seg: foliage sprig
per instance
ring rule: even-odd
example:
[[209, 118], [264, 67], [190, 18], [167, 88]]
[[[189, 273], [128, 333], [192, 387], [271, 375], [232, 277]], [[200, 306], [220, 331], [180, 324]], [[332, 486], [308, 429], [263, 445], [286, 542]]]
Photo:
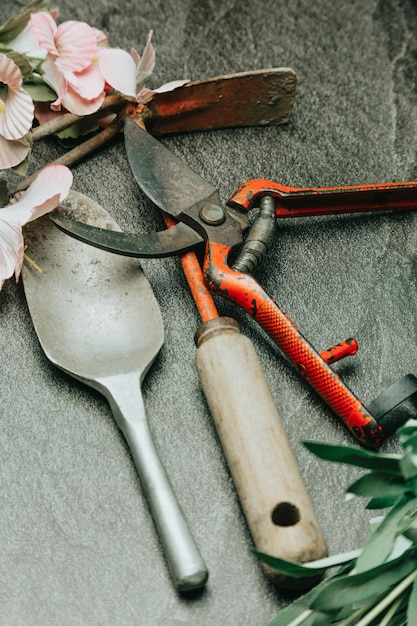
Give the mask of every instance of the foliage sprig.
[[281, 574], [296, 578], [314, 576], [327, 573], [327, 577], [320, 583], [277, 615], [268, 626], [328, 626], [335, 624], [342, 626], [400, 626], [417, 624], [417, 420], [409, 420], [398, 432], [403, 451], [397, 454], [383, 454], [355, 448], [311, 442], [304, 443], [310, 451], [323, 460], [366, 468], [368, 472], [348, 487], [347, 492], [356, 496], [368, 498], [367, 509], [388, 508], [386, 513], [373, 521], [371, 532], [361, 549], [302, 565], [279, 559], [255, 551], [259, 558]]

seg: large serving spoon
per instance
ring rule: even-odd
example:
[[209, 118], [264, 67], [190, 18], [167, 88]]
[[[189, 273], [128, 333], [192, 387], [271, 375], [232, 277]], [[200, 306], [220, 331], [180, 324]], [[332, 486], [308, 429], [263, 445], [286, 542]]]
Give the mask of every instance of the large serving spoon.
[[[208, 577], [206, 566], [191, 534], [155, 447], [146, 417], [141, 388], [142, 381], [163, 345], [164, 335], [161, 314], [150, 285], [137, 260], [113, 255], [70, 238], [56, 228], [46, 216], [26, 225], [25, 238], [29, 254], [42, 271], [26, 265], [22, 272], [25, 292], [32, 320], [42, 348], [50, 361], [70, 375], [102, 393], [109, 401], [116, 421], [129, 446], [164, 549], [169, 570], [179, 592], [203, 587]], [[120, 229], [108, 213], [88, 197], [72, 191], [57, 211], [68, 216], [103, 228]]]

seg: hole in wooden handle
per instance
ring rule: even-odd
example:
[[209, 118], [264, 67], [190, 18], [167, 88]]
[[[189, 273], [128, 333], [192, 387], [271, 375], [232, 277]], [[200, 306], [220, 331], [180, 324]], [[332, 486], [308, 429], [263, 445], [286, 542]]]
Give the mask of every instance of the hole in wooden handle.
[[300, 513], [298, 508], [293, 504], [289, 502], [282, 502], [276, 505], [272, 512], [271, 517], [273, 523], [278, 526], [290, 526], [294, 525], [299, 522], [300, 518]]

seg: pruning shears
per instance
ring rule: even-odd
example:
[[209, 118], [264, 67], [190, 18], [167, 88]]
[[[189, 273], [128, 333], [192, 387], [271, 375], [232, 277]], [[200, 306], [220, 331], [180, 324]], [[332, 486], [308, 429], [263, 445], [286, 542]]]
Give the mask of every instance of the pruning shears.
[[[177, 222], [174, 227], [157, 233], [138, 235], [108, 231], [77, 223], [72, 223], [58, 216], [53, 217], [56, 224], [70, 234], [88, 243], [118, 254], [139, 257], [162, 257], [204, 248], [203, 271], [206, 285], [213, 293], [233, 301], [256, 320], [300, 373], [342, 421], [360, 443], [369, 448], [377, 448], [396, 428], [387, 410], [379, 420], [354, 394], [331, 368], [331, 364], [349, 354], [354, 354], [358, 348], [355, 340], [349, 340], [320, 353], [309, 343], [286, 313], [269, 296], [249, 273], [267, 251], [275, 219], [347, 213], [415, 210], [417, 206], [417, 182], [396, 183], [322, 188], [293, 188], [262, 179], [249, 180], [238, 189], [224, 207], [215, 188], [196, 173], [132, 119], [127, 119], [125, 127], [126, 150], [133, 173], [141, 189], [156, 205]], [[261, 207], [261, 222], [255, 222], [252, 231], [263, 231], [250, 234], [243, 245], [243, 234], [249, 230], [249, 210], [257, 206]], [[230, 260], [244, 244], [233, 265]]]

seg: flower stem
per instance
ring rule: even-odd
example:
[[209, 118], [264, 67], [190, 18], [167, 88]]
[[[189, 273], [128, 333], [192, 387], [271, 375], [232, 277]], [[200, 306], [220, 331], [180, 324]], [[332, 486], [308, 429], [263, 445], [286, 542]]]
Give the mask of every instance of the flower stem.
[[[48, 136], [62, 131], [84, 117], [70, 113], [66, 113], [34, 128], [32, 132], [32, 141], [38, 141]], [[121, 96], [113, 95], [105, 98], [99, 110], [90, 116], [84, 116], [90, 118], [98, 115], [110, 110], [117, 110], [126, 104], [126, 99]]]
[[[81, 144], [77, 146], [50, 164], [61, 164], [69, 167], [97, 149], [101, 147], [114, 137], [115, 137], [123, 125], [126, 117], [126, 107], [124, 107], [117, 115], [111, 124], [106, 128]], [[19, 191], [25, 190], [33, 181], [37, 177], [38, 171], [25, 178], [11, 188], [11, 193], [14, 194]]]
[[76, 114], [68, 113], [60, 116], [42, 124], [34, 128], [32, 132], [32, 140], [37, 141], [42, 139], [48, 136], [64, 130], [82, 118]]

